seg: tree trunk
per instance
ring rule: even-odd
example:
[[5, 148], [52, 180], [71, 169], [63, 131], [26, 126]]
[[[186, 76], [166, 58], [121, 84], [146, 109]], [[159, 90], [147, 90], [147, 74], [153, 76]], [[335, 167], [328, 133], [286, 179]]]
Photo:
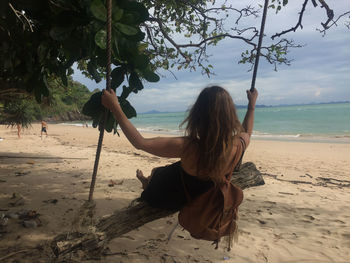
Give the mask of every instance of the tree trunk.
[[[109, 240], [118, 237], [151, 221], [170, 215], [178, 211], [170, 211], [153, 208], [146, 203], [136, 199], [127, 207], [120, 210], [116, 211], [111, 215], [100, 220], [95, 226], [95, 230], [87, 232], [88, 233], [77, 232], [66, 234], [62, 234], [56, 237], [51, 243], [51, 248], [57, 258], [79, 250], [86, 252], [90, 257], [95, 258], [99, 256], [106, 243]], [[263, 185], [264, 181], [260, 172], [258, 171], [252, 162], [242, 164], [240, 171], [232, 177], [232, 182], [243, 190], [243, 189], [255, 186]]]

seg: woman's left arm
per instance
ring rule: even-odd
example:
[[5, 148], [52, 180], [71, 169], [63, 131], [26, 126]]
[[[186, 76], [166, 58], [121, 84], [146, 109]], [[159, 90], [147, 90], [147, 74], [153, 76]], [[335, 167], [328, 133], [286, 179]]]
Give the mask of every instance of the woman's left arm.
[[182, 153], [185, 139], [184, 137], [167, 137], [145, 138], [141, 135], [131, 122], [127, 118], [122, 110], [117, 97], [114, 91], [112, 90], [109, 92], [103, 89], [102, 98], [102, 104], [107, 108], [111, 110], [126, 137], [135, 148], [139, 149], [158, 156], [163, 157], [173, 158], [180, 157]]

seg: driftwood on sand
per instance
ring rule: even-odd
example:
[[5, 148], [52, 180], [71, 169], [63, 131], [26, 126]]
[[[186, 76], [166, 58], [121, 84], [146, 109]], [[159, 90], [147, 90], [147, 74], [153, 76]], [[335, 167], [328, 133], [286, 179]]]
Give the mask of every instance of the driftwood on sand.
[[[100, 255], [108, 241], [114, 238], [118, 237], [143, 225], [154, 220], [173, 214], [178, 211], [169, 211], [153, 208], [148, 205], [144, 202], [137, 200], [133, 200], [129, 206], [115, 212], [111, 215], [103, 218], [87, 231], [83, 232], [77, 232], [61, 234], [54, 238], [50, 244], [52, 251], [56, 257], [63, 258], [67, 255], [81, 251], [89, 257], [95, 258]], [[239, 172], [232, 177], [232, 182], [242, 189], [265, 184], [263, 178], [260, 172], [253, 163], [249, 162], [243, 164]]]

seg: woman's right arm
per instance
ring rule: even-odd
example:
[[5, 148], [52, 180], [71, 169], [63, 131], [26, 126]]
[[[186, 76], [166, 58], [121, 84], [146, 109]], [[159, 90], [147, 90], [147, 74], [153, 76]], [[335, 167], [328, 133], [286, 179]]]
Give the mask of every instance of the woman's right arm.
[[257, 90], [255, 88], [252, 93], [250, 90], [247, 90], [248, 106], [246, 114], [243, 122], [242, 125], [244, 131], [245, 132], [241, 133], [241, 137], [245, 140], [246, 146], [247, 147], [248, 147], [253, 130], [254, 122], [254, 114], [256, 101], [258, 94]]
[[173, 158], [180, 157], [182, 153], [184, 144], [184, 137], [166, 137], [144, 138], [138, 131], [132, 123], [128, 120], [120, 106], [118, 100], [117, 96], [113, 90], [109, 91], [104, 90], [102, 96], [102, 104], [112, 112], [119, 124], [119, 125], [127, 138], [135, 148], [139, 149], [158, 156], [163, 157]]

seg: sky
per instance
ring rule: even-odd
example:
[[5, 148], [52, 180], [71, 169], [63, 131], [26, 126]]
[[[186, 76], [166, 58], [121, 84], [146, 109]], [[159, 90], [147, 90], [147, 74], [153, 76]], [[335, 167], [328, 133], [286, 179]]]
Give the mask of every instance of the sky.
[[[293, 61], [290, 66], [282, 65], [275, 71], [274, 66], [261, 59], [260, 60], [256, 82], [256, 88], [259, 93], [257, 104], [264, 105], [301, 104], [341, 101], [350, 101], [350, 30], [345, 26], [343, 19], [337, 26], [330, 29], [324, 37], [315, 29], [321, 27], [320, 23], [326, 20], [324, 8], [313, 8], [310, 2], [303, 18], [303, 29], [289, 34], [285, 37], [292, 39], [304, 47], [291, 50], [287, 57]], [[239, 40], [224, 40], [218, 45], [209, 50], [210, 62], [214, 67], [215, 76], [209, 78], [198, 71], [174, 71], [176, 78], [168, 72], [160, 71], [161, 79], [158, 83], [144, 83], [144, 89], [137, 94], [131, 94], [128, 99], [139, 113], [155, 110], [162, 111], [185, 111], [193, 104], [200, 91], [204, 88], [211, 85], [220, 85], [229, 91], [236, 105], [247, 105], [246, 91], [251, 86], [252, 71], [249, 71], [250, 65], [238, 64], [241, 52], [248, 48]], [[293, 0], [277, 15], [269, 8], [265, 28], [265, 32], [267, 36], [289, 28], [297, 23], [298, 16], [303, 0]], [[105, 88], [105, 80], [97, 84], [83, 76], [76, 68], [73, 79], [86, 85], [90, 90]], [[336, 16], [345, 11], [350, 11], [350, 0], [327, 0], [328, 4], [334, 9]], [[254, 21], [256, 27], [260, 28], [261, 17]], [[266, 46], [271, 40], [266, 36], [263, 41]], [[245, 5], [255, 1], [239, 1]]]

